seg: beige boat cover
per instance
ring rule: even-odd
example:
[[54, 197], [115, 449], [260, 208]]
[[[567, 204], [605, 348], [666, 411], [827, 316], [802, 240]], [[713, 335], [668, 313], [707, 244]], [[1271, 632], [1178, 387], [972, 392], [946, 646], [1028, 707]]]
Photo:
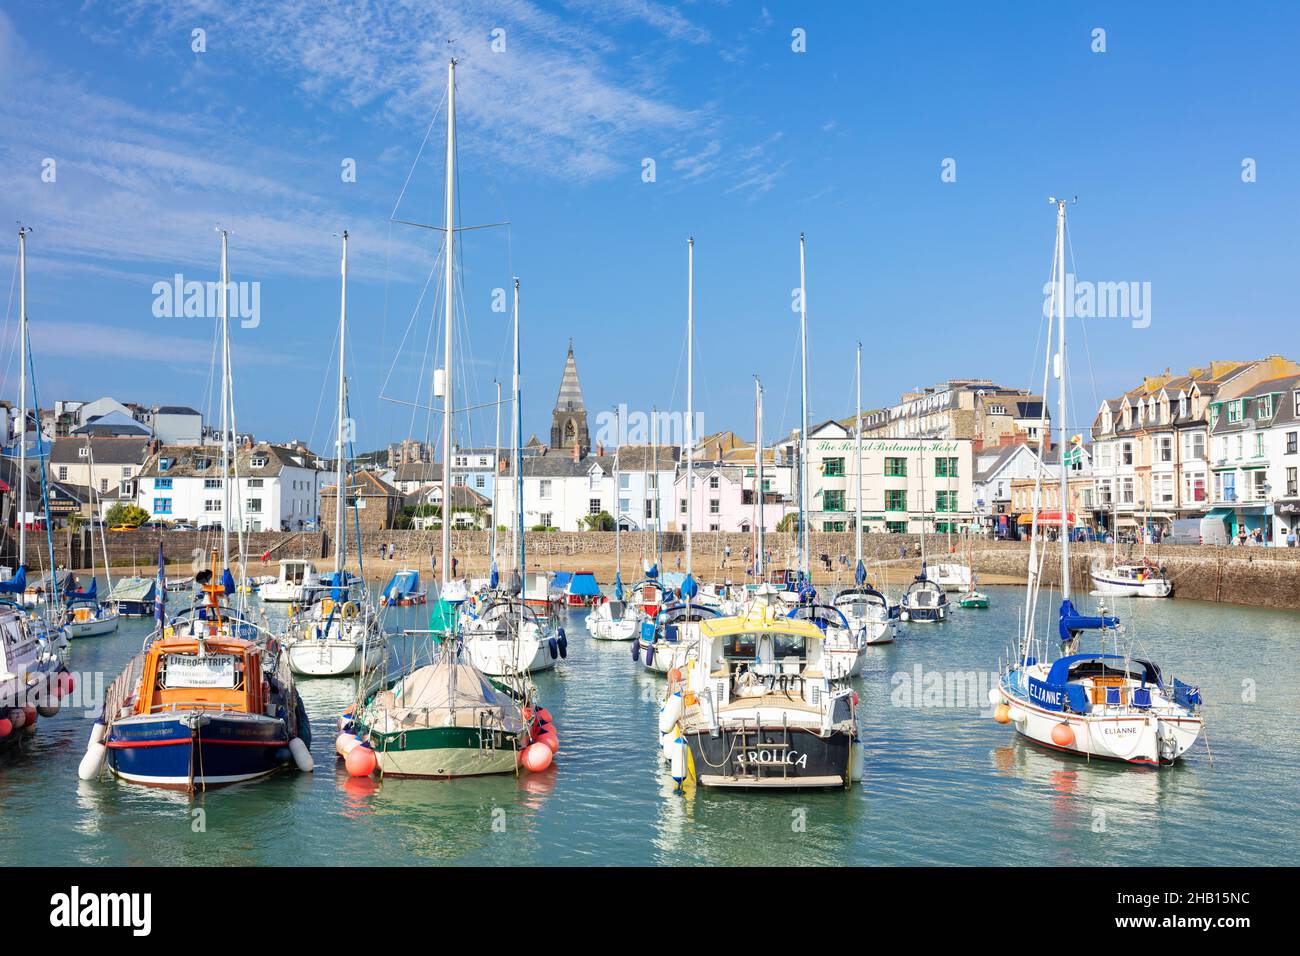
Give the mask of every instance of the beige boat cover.
[[512, 698], [492, 685], [486, 677], [469, 663], [454, 662], [450, 655], [444, 655], [436, 662], [417, 669], [402, 680], [393, 690], [380, 694], [375, 703], [387, 711], [388, 722], [404, 726], [485, 726], [514, 733], [523, 729], [523, 722], [518, 706]]

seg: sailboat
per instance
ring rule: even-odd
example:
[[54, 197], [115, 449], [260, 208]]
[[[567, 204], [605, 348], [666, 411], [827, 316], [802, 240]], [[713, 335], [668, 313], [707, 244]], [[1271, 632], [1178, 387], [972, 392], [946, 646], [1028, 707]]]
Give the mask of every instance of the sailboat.
[[[1112, 554], [1109, 566], [1097, 560], [1090, 569], [1094, 592], [1099, 595], [1112, 596], [1161, 598], [1172, 597], [1174, 588], [1165, 569], [1146, 557], [1145, 534], [1143, 538], [1143, 553], [1138, 561], [1121, 562], [1118, 555], [1118, 530], [1116, 526], [1112, 530]], [[1118, 495], [1112, 495], [1112, 516], [1115, 512], [1114, 503]], [[1112, 525], [1118, 524], [1112, 519]]]
[[921, 526], [920, 535], [921, 567], [920, 572], [909, 585], [904, 593], [900, 609], [900, 620], [907, 622], [940, 622], [946, 619], [950, 605], [945, 589], [930, 576], [927, 565], [926, 544], [926, 526], [924, 438], [918, 438], [921, 500]]
[[[1052, 660], [1034, 634], [1039, 591], [1038, 512], [1043, 477], [1040, 470], [1036, 479], [1026, 608], [1016, 654], [989, 695], [997, 723], [1014, 725], [1017, 732], [1032, 743], [1068, 753], [1152, 766], [1170, 765], [1188, 751], [1203, 731], [1200, 689], [1172, 678], [1168, 683], [1157, 664], [1118, 650], [1122, 631], [1119, 620], [1102, 607], [1097, 615], [1085, 615], [1073, 604], [1070, 577], [1070, 542], [1067, 527], [1059, 537], [1062, 597], [1057, 627], [1060, 644], [1059, 654]], [[1057, 208], [1052, 307], [1049, 319], [1047, 369], [1053, 368], [1058, 382], [1059, 413], [1064, 449], [1067, 432], [1066, 341], [1064, 288], [1065, 260], [1065, 200], [1052, 199]], [[1060, 501], [1068, 501], [1068, 469], [1064, 455], [1059, 456]], [[1097, 635], [1098, 648], [1083, 652], [1079, 645], [1085, 635]], [[1056, 354], [1051, 349], [1051, 319], [1057, 320]]]
[[[361, 578], [351, 579], [347, 571], [347, 527], [346, 522], [348, 437], [345, 426], [348, 419], [346, 370], [348, 232], [342, 232], [341, 301], [338, 360], [339, 364], [336, 445], [335, 567], [328, 592], [320, 592], [320, 599], [291, 617], [284, 642], [290, 668], [297, 675], [329, 677], [355, 674], [369, 669], [381, 658], [385, 636], [373, 608], [365, 598], [365, 586]], [[360, 600], [353, 600], [353, 588], [360, 591]], [[360, 559], [360, 542], [356, 551]]]
[[[94, 575], [94, 559], [92, 554], [91, 568], [92, 572], [90, 585], [86, 590], [66, 592], [63, 602], [61, 625], [69, 638], [79, 638], [101, 636], [116, 632], [119, 620], [119, 614], [115, 605], [108, 601], [100, 602], [97, 592], [97, 582]], [[113, 588], [111, 569], [107, 560], [107, 552], [103, 522], [97, 522], [100, 539], [100, 551], [104, 556], [106, 584], [111, 594]], [[94, 470], [94, 456], [92, 443], [87, 436], [86, 449], [92, 475]], [[92, 480], [90, 495], [93, 515], [100, 511], [95, 505], [96, 493]], [[94, 529], [91, 534], [92, 553], [94, 544]]]
[[[856, 485], [854, 586], [842, 589], [832, 598], [832, 605], [843, 614], [853, 632], [863, 646], [881, 645], [894, 642], [898, 628], [891, 616], [888, 598], [868, 582], [863, 556], [863, 462], [862, 439], [861, 372], [862, 345], [858, 342], [856, 354], [856, 377], [855, 467]], [[860, 659], [854, 674], [861, 670]]]
[[[636, 637], [640, 614], [636, 604], [627, 601], [621, 573], [621, 532], [622, 516], [618, 507], [615, 507], [615, 575], [612, 594], [597, 599], [587, 617], [586, 626], [592, 637], [597, 640], [628, 641]], [[613, 481], [617, 496], [620, 485], [620, 456], [617, 448], [614, 455]]]
[[[546, 770], [560, 744], [547, 713], [532, 702], [533, 687], [524, 670], [513, 666], [509, 675], [492, 680], [480, 669], [465, 642], [460, 611], [469, 596], [465, 585], [450, 578], [450, 494], [443, 499], [441, 588], [430, 622], [432, 660], [426, 663], [412, 659], [393, 680], [384, 676], [379, 684], [365, 687], [356, 705], [342, 719], [336, 747], [350, 775], [447, 778], [517, 772], [521, 764], [530, 771]], [[455, 117], [457, 60], [448, 61], [444, 273], [445, 369], [442, 377], [444, 480], [450, 483], [453, 346], [453, 314], [456, 168]], [[519, 539], [519, 592], [499, 621], [509, 635], [522, 636], [528, 622], [522, 575], [525, 568], [521, 535]], [[514, 429], [520, 434], [522, 413], [518, 315], [519, 281], [515, 279]], [[521, 439], [514, 441], [517, 525], [523, 520]]]
[[969, 583], [958, 599], [959, 606], [968, 609], [987, 609], [989, 605], [989, 596], [976, 588], [976, 579], [973, 569], [973, 543], [969, 531], [965, 535], [965, 544], [964, 549], [966, 557], [965, 565], [969, 575]]
[[[683, 664], [698, 635], [699, 622], [720, 616], [721, 608], [713, 601], [699, 601], [700, 587], [693, 573], [694, 462], [693, 455], [693, 351], [694, 337], [693, 284], [694, 238], [688, 237], [688, 288], [686, 341], [687, 361], [687, 405], [684, 440], [685, 450], [685, 525], [686, 573], [677, 590], [680, 599], [671, 601], [668, 589], [664, 589], [663, 601], [653, 619], [642, 620], [640, 636], [633, 648], [633, 658], [642, 662], [649, 670], [665, 674]], [[659, 496], [656, 490], [656, 518], [659, 518]]]

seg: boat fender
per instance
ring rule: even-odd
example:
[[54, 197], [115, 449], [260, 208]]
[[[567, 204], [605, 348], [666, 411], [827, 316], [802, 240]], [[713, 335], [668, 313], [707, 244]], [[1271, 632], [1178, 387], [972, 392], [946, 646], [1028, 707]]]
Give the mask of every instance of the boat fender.
[[640, 653], [639, 640], [634, 639], [632, 642], [631, 653], [632, 660], [635, 662], [639, 662]]
[[530, 745], [523, 751], [522, 758], [523, 765], [529, 772], [539, 773], [547, 769], [551, 764], [554, 758], [554, 752], [545, 743], [539, 742]]
[[9, 736], [13, 729], [13, 723], [7, 718], [0, 718], [0, 741]]
[[555, 638], [550, 638], [548, 641], [549, 652], [552, 660], [556, 659], [558, 656], [557, 642]]
[[336, 738], [336, 753], [341, 757], [346, 758], [349, 753], [356, 747], [360, 745], [360, 741], [354, 734], [348, 733], [340, 733]]
[[367, 746], [361, 745], [352, 748], [345, 759], [345, 764], [348, 774], [353, 777], [366, 777], [371, 775], [378, 766], [377, 754]]
[[1051, 736], [1052, 742], [1061, 747], [1069, 747], [1073, 745], [1075, 741], [1075, 735], [1068, 722], [1062, 722], [1055, 725], [1051, 732]]
[[1026, 711], [1021, 708], [1013, 706], [1009, 708], [1009, 716], [1012, 722], [1018, 725], [1024, 723], [1028, 716]]
[[297, 769], [305, 773], [311, 773], [314, 768], [314, 762], [309, 750], [306, 745], [300, 737], [292, 737], [289, 742], [289, 753], [292, 757]]
[[13, 730], [21, 730], [26, 723], [26, 714], [23, 708], [14, 707], [8, 711], [8, 719]]
[[997, 688], [991, 688], [987, 696], [990, 704], [993, 705], [997, 705], [1000, 701], [1000, 694]]
[[683, 699], [680, 691], [670, 695], [661, 708], [659, 720], [659, 728], [661, 733], [668, 733], [678, 721], [681, 715], [683, 707]]
[[859, 782], [863, 779], [865, 760], [865, 746], [860, 740], [856, 740], [851, 743], [852, 750], [850, 757], [850, 762], [849, 775], [852, 782]]
[[85, 754], [79, 763], [78, 772], [79, 779], [87, 781], [95, 779], [99, 775], [107, 753], [107, 747], [102, 743], [106, 728], [103, 723], [96, 721], [93, 725]]
[[686, 742], [679, 734], [672, 743], [670, 754], [670, 773], [676, 783], [680, 785], [686, 777]]
[[645, 663], [647, 667], [652, 666], [655, 654], [655, 648], [653, 644], [651, 644], [646, 647]]
[[561, 658], [567, 659], [567, 650], [568, 642], [563, 628], [558, 629], [558, 639], [557, 644]]

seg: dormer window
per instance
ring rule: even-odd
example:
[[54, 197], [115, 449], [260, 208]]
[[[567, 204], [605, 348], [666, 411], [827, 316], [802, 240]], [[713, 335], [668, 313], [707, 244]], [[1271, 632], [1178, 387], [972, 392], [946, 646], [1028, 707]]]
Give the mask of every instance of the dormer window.
[[172, 459], [164, 457], [159, 459], [158, 467], [160, 472], [165, 472], [169, 470], [172, 464]]
[[250, 468], [264, 468], [267, 463], [267, 458], [263, 456], [256, 456], [250, 459]]
[[83, 446], [78, 448], [78, 454], [80, 458], [87, 458], [89, 455], [89, 447]]
[[1184, 394], [1180, 394], [1178, 406], [1178, 414], [1180, 418], [1184, 418], [1187, 416], [1188, 410], [1187, 396]]
[[1257, 400], [1256, 417], [1260, 419], [1264, 419], [1271, 418], [1273, 413], [1272, 404], [1272, 395], [1259, 396]]

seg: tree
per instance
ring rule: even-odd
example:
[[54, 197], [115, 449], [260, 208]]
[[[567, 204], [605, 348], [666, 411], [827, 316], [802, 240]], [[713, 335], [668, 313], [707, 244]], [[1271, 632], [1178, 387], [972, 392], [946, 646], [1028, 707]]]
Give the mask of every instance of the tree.
[[607, 511], [602, 511], [596, 514], [585, 516], [581, 521], [585, 530], [596, 531], [614, 531], [614, 521], [611, 515]]
[[797, 512], [790, 512], [782, 517], [776, 526], [776, 531], [781, 533], [790, 532], [797, 532], [799, 525], [799, 516]]
[[125, 526], [137, 527], [147, 522], [150, 516], [145, 510], [133, 504], [123, 502], [114, 505], [109, 509], [105, 517], [106, 522], [110, 527]]

